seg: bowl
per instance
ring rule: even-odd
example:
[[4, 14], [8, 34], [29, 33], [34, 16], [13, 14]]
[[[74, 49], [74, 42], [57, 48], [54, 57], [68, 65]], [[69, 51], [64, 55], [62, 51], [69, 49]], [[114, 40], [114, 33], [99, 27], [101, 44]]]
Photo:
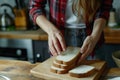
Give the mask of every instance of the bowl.
[[120, 51], [117, 51], [112, 53], [112, 57], [117, 66], [120, 68]]

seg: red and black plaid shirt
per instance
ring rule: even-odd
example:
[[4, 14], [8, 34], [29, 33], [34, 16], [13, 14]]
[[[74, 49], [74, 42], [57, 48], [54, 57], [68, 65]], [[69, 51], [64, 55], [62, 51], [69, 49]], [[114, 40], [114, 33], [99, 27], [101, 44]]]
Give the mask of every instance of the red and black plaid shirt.
[[[50, 18], [49, 18], [52, 23], [57, 26], [60, 30], [64, 30], [65, 20], [65, 13], [67, 2], [67, 0], [35, 0], [30, 0], [30, 14], [34, 22], [36, 21], [36, 17], [39, 15], [45, 15], [45, 5], [47, 2], [48, 1], [49, 5]], [[93, 22], [85, 22], [87, 27], [87, 34], [90, 35], [92, 31], [94, 20], [98, 18], [103, 18], [107, 20], [108, 20], [109, 16], [109, 12], [112, 6], [112, 4], [113, 0], [102, 0], [102, 5], [98, 11], [97, 11], [94, 19]], [[104, 38], [102, 33], [101, 39], [98, 41], [101, 45], [101, 42], [103, 42]]]

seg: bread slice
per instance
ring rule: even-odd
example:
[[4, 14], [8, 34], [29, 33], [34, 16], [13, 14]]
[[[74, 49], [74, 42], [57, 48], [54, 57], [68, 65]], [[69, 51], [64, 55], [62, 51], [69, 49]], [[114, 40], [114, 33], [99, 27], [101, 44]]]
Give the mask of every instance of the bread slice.
[[68, 72], [68, 70], [59, 68], [54, 66], [51, 66], [50, 71], [51, 69], [51, 72], [59, 74], [64, 74]]
[[53, 61], [53, 66], [57, 67], [58, 68], [67, 69], [69, 65], [61, 64], [60, 64], [55, 61]]
[[69, 71], [69, 75], [73, 77], [81, 78], [82, 77], [87, 77], [92, 75], [96, 72], [95, 67], [87, 65], [81, 65], [77, 67], [72, 69], [72, 70]]
[[67, 47], [66, 51], [64, 51], [60, 54], [62, 55], [58, 55], [55, 60], [57, 63], [61, 64], [70, 65], [77, 62], [78, 58], [80, 58], [81, 54], [80, 52], [80, 48], [78, 47]]
[[69, 66], [65, 69], [57, 67], [53, 65], [51, 66], [50, 71], [54, 73], [60, 74], [64, 74], [69, 72], [68, 71], [75, 67], [75, 64], [73, 64]]

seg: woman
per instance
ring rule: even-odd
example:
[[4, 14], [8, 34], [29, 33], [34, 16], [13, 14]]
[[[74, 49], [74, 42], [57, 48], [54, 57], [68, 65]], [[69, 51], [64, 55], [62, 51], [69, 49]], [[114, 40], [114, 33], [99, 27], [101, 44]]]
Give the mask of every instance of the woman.
[[[64, 28], [67, 23], [70, 24], [70, 23], [74, 24], [78, 24], [82, 22], [83, 22], [86, 24], [86, 28], [87, 36], [83, 43], [83, 44], [81, 47], [81, 53], [83, 53], [79, 61], [80, 62], [86, 58], [94, 49], [97, 43], [99, 45], [104, 42], [104, 37], [102, 32], [104, 27], [105, 27], [109, 16], [109, 12], [112, 6], [112, 1], [114, 0], [48, 0], [49, 8], [50, 13], [49, 18], [50, 20], [47, 19], [45, 13], [45, 5], [47, 1], [47, 0], [30, 0], [30, 14], [34, 22], [35, 23], [43, 29], [48, 35], [48, 39], [49, 49], [52, 55], [56, 55], [60, 54], [60, 52], [65, 50], [66, 49], [66, 45], [65, 40], [63, 36], [64, 36], [64, 32], [65, 28]], [[70, 16], [67, 16], [68, 15]]]

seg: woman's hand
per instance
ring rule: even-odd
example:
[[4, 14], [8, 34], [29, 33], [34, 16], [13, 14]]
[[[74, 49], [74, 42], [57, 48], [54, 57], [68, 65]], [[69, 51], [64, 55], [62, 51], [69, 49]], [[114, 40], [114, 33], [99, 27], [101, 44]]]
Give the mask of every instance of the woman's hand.
[[105, 27], [106, 23], [106, 20], [102, 18], [99, 18], [95, 20], [94, 23], [92, 32], [90, 36], [87, 36], [83, 43], [82, 48], [81, 46], [81, 51], [82, 55], [79, 60], [78, 63], [78, 64], [83, 60], [92, 52], [95, 47], [95, 46], [99, 39], [104, 27]]
[[65, 51], [66, 47], [64, 37], [62, 33], [58, 30], [54, 28], [55, 29], [51, 29], [53, 30], [49, 32], [51, 33], [48, 34], [48, 41], [49, 49], [51, 53], [53, 56], [57, 55], [61, 53], [61, 51]]
[[65, 42], [64, 38], [62, 34], [55, 26], [56, 25], [54, 25], [49, 21], [47, 19], [44, 15], [41, 15], [36, 18], [36, 22], [48, 35], [48, 41], [49, 49], [51, 53], [53, 56], [56, 55], [60, 54], [60, 52], [65, 50], [66, 48]]
[[81, 46], [81, 51], [82, 55], [79, 60], [78, 63], [79, 65], [81, 61], [85, 60], [88, 55], [92, 52], [95, 46], [97, 41], [96, 40], [93, 36], [87, 36], [83, 43], [82, 48]]

